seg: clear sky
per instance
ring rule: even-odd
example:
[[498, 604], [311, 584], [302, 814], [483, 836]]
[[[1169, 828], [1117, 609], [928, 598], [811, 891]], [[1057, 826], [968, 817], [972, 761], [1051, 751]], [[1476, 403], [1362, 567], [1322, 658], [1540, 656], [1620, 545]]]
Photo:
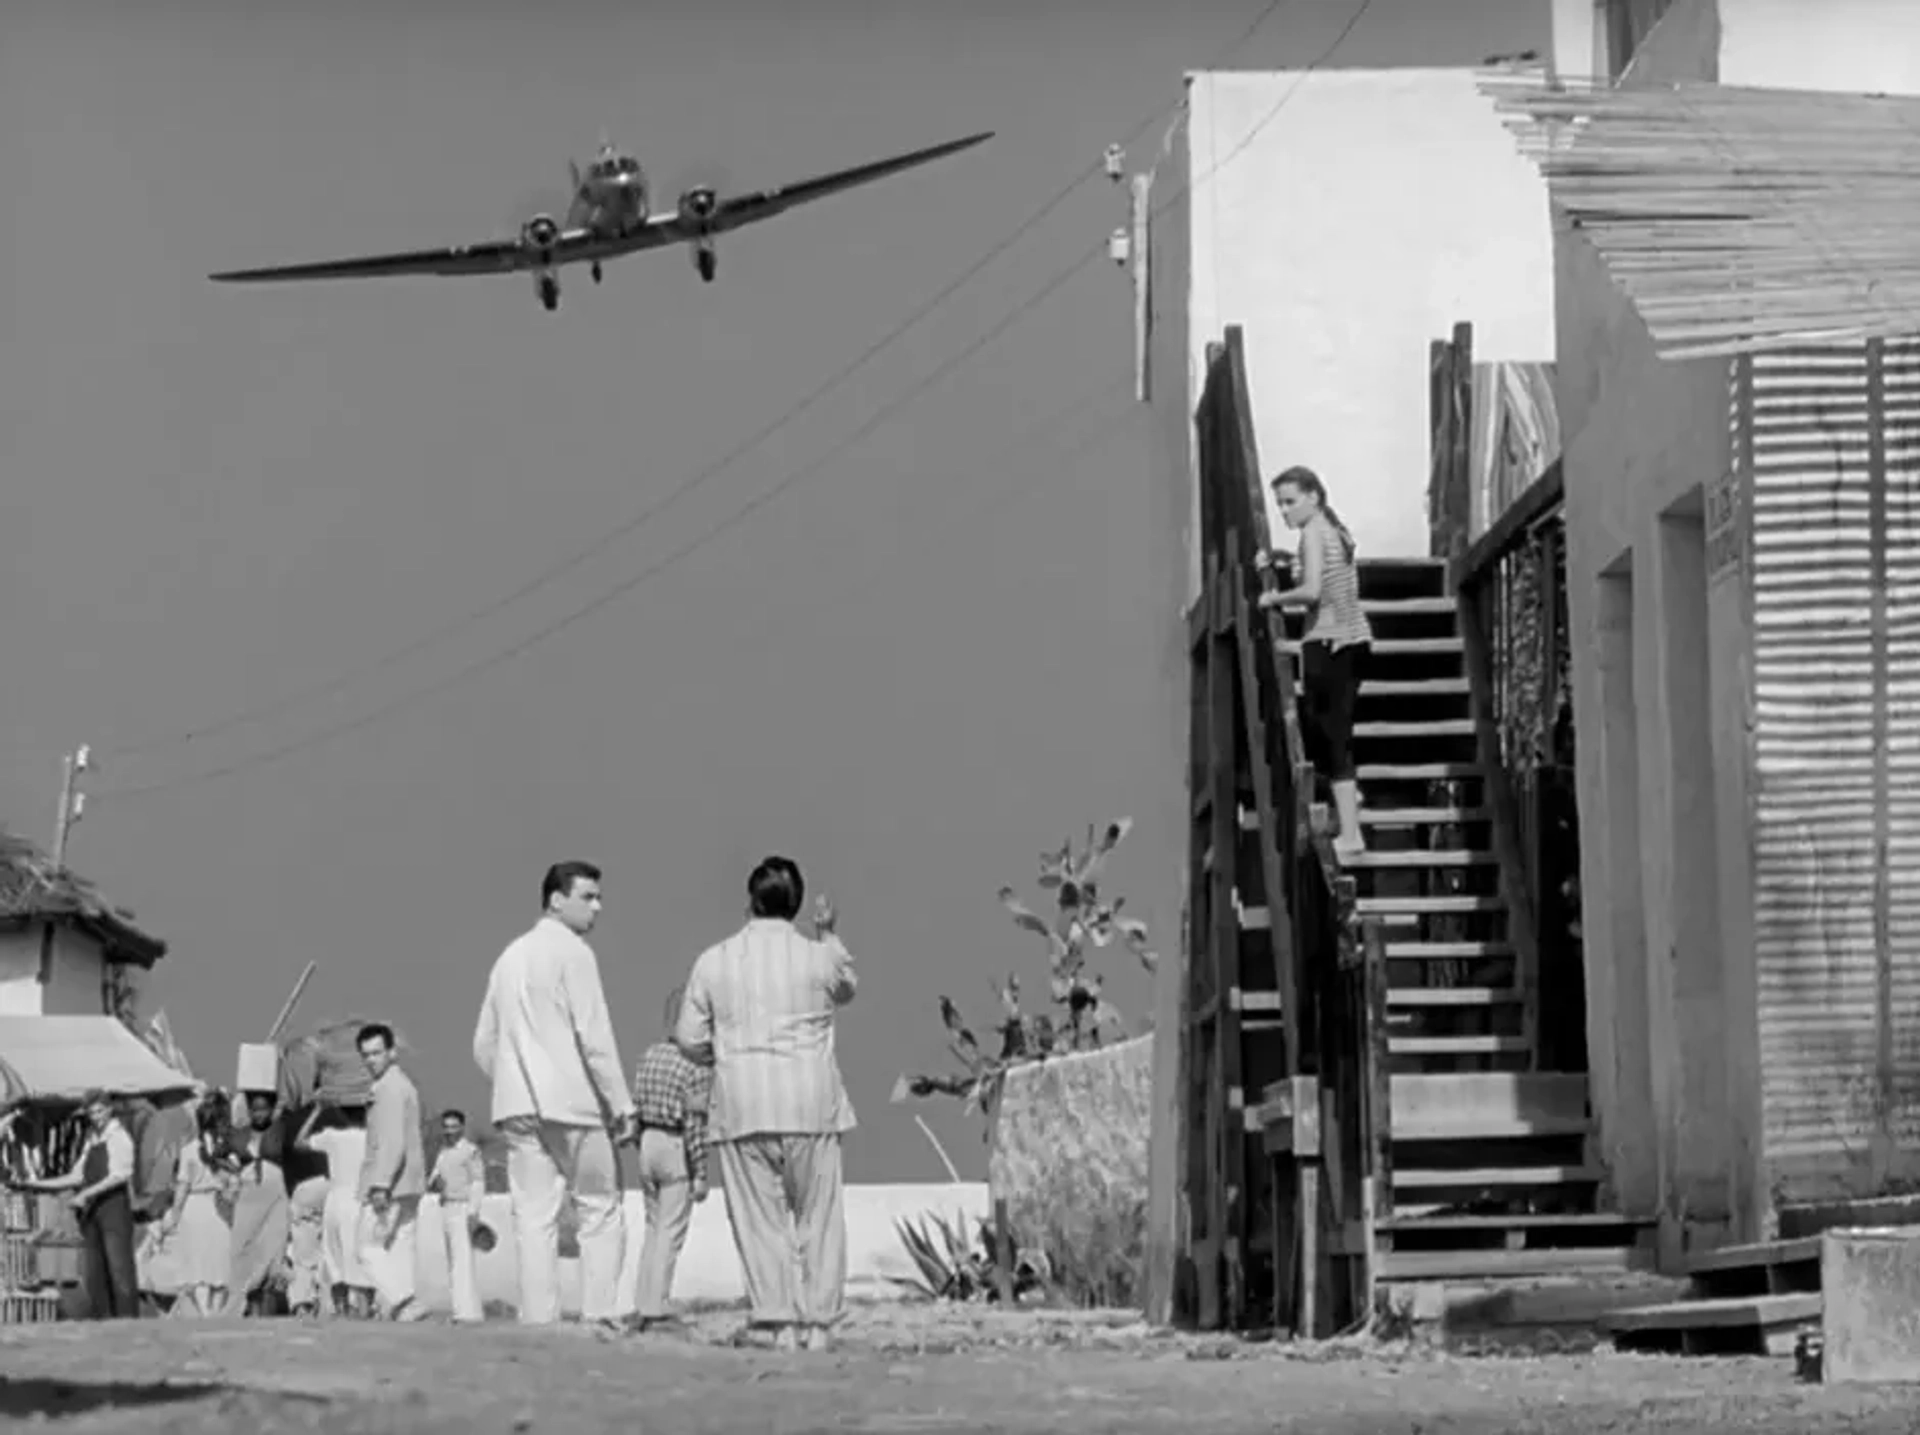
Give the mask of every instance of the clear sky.
[[[0, 822], [48, 840], [64, 750], [85, 741], [108, 753], [69, 856], [174, 946], [151, 991], [205, 1077], [230, 1081], [236, 1043], [261, 1036], [306, 960], [320, 963], [300, 1018], [383, 1013], [404, 1029], [427, 1102], [485, 1106], [467, 1046], [488, 963], [535, 915], [543, 866], [576, 855], [605, 864], [610, 907], [596, 941], [628, 1061], [657, 1033], [661, 1003], [699, 949], [738, 923], [752, 860], [781, 849], [837, 897], [866, 985], [841, 1027], [841, 1060], [864, 1125], [849, 1147], [853, 1179], [937, 1180], [939, 1163], [888, 1089], [899, 1071], [942, 1059], [935, 997], [949, 992], [984, 1023], [996, 972], [1042, 973], [1041, 950], [1009, 925], [993, 893], [1085, 823], [1149, 811], [1182, 782], [1142, 643], [1166, 590], [1141, 574], [1169, 481], [1129, 387], [1131, 294], [1120, 270], [1094, 262], [893, 417], [697, 551], [512, 659], [418, 700], [406, 700], [657, 564], [843, 441], [1124, 222], [1124, 191], [1094, 178], [938, 310], [793, 425], [558, 581], [383, 670], [377, 660], [515, 591], [707, 467], [889, 332], [1141, 121], [1178, 103], [1182, 70], [1212, 63], [1265, 7], [1261, 1], [709, 0], [701, 5], [340, 0], [8, 0], [0, 44]], [[207, 271], [462, 241], [506, 232], [606, 135], [634, 151], [668, 195], [695, 176], [758, 188], [987, 128], [1000, 136], [980, 149], [727, 239], [710, 288], [679, 250], [616, 262], [599, 289], [569, 270], [560, 314], [541, 312], [527, 277], [226, 289]], [[1548, 43], [1549, 0], [1375, 0], [1331, 64], [1460, 64]], [[1232, 57], [1232, 68], [1302, 68], [1333, 42], [1358, 0], [1290, 0]], [[1111, 874], [1123, 892], [1185, 835], [1140, 831]], [[985, 1174], [977, 1131], [938, 1107], [927, 1112], [968, 1176]], [[1111, 988], [1133, 1022], [1149, 1014], [1148, 982], [1116, 961]], [[1175, 941], [1178, 874], [1155, 868], [1157, 935]], [[275, 703], [268, 719], [175, 740]]]

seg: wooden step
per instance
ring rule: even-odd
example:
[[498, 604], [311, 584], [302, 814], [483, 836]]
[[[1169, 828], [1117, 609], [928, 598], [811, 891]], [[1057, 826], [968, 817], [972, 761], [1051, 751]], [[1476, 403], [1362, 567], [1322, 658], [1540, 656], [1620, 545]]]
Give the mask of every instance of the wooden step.
[[1415, 940], [1387, 941], [1383, 946], [1386, 959], [1407, 961], [1444, 960], [1507, 959], [1515, 955], [1510, 943], [1502, 941], [1473, 941], [1427, 942]]
[[1591, 1129], [1587, 1077], [1584, 1073], [1538, 1072], [1448, 1072], [1444, 1073], [1394, 1073], [1390, 1079], [1391, 1134], [1396, 1142], [1446, 1142], [1581, 1134]]
[[1377, 1259], [1380, 1279], [1446, 1281], [1491, 1280], [1562, 1275], [1618, 1275], [1655, 1269], [1654, 1253], [1624, 1239], [1618, 1243], [1594, 1246], [1442, 1249], [1405, 1251], [1396, 1249], [1378, 1252]]
[[1514, 1035], [1401, 1036], [1389, 1034], [1389, 1052], [1394, 1055], [1422, 1056], [1525, 1054], [1530, 1048], [1526, 1037]]
[[1473, 721], [1464, 719], [1439, 719], [1408, 722], [1376, 721], [1355, 723], [1353, 731], [1354, 738], [1381, 739], [1430, 739], [1435, 740], [1472, 738], [1475, 732]]
[[1414, 915], [1471, 913], [1504, 911], [1506, 903], [1502, 897], [1489, 894], [1452, 894], [1432, 896], [1404, 895], [1364, 895], [1355, 899], [1355, 910], [1361, 915]]
[[1363, 598], [1360, 603], [1364, 611], [1370, 615], [1392, 616], [1398, 614], [1458, 614], [1458, 604], [1454, 598], [1429, 596], [1391, 599]]
[[1387, 996], [1389, 1007], [1475, 1007], [1514, 1004], [1521, 1001], [1522, 995], [1518, 988], [1481, 986], [1392, 988]]
[[[1369, 644], [1371, 657], [1422, 654], [1457, 654], [1463, 651], [1462, 640], [1457, 636], [1418, 638], [1376, 638]], [[1280, 645], [1288, 655], [1298, 656], [1302, 645], [1296, 639], [1284, 639]]]
[[1534, 1166], [1453, 1169], [1443, 1168], [1408, 1169], [1396, 1166], [1392, 1174], [1395, 1189], [1491, 1189], [1513, 1187], [1539, 1188], [1600, 1182], [1606, 1173], [1596, 1167], [1552, 1164]]
[[1615, 1310], [1602, 1315], [1598, 1323], [1602, 1332], [1611, 1336], [1617, 1349], [1653, 1353], [1759, 1355], [1788, 1353], [1797, 1331], [1818, 1325], [1824, 1304], [1818, 1292], [1682, 1301]]
[[1690, 1253], [1684, 1260], [1684, 1270], [1690, 1277], [1739, 1269], [1764, 1270], [1769, 1267], [1820, 1261], [1820, 1237], [1807, 1237], [1798, 1239], [1731, 1245]]
[[1491, 817], [1487, 810], [1479, 808], [1444, 807], [1384, 808], [1374, 809], [1363, 807], [1359, 815], [1362, 826], [1392, 827], [1410, 827], [1434, 825], [1454, 825], [1490, 821]]
[[1649, 1219], [1629, 1217], [1611, 1212], [1583, 1212], [1555, 1214], [1478, 1215], [1466, 1214], [1446, 1214], [1426, 1216], [1408, 1216], [1397, 1213], [1377, 1223], [1378, 1229], [1398, 1231], [1506, 1231], [1511, 1230], [1635, 1228], [1655, 1224]]
[[1418, 680], [1364, 680], [1361, 689], [1361, 697], [1367, 699], [1387, 697], [1432, 697], [1467, 696], [1470, 691], [1468, 680], [1464, 676]]
[[1343, 857], [1343, 866], [1357, 869], [1411, 869], [1493, 866], [1496, 859], [1491, 852], [1466, 849], [1395, 849], [1391, 850], [1371, 850]]
[[1357, 766], [1356, 777], [1360, 782], [1379, 781], [1433, 781], [1478, 779], [1481, 775], [1479, 764], [1472, 762], [1435, 762], [1406, 764], [1361, 764]]

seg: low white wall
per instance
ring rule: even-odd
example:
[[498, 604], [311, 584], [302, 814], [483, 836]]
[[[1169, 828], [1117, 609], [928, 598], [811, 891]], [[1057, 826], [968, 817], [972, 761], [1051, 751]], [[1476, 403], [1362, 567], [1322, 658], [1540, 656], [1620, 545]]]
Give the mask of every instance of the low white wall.
[[[971, 1222], [986, 1217], [991, 1207], [986, 1183], [915, 1185], [849, 1185], [846, 1196], [850, 1296], [873, 1298], [893, 1294], [888, 1276], [910, 1277], [916, 1272], [900, 1243], [895, 1223], [899, 1218], [917, 1222], [929, 1212], [950, 1220], [963, 1214]], [[744, 1284], [727, 1217], [724, 1195], [717, 1189], [695, 1212], [676, 1273], [673, 1295], [675, 1302], [734, 1302], [744, 1297]], [[517, 1298], [516, 1258], [509, 1200], [505, 1195], [488, 1195], [480, 1213], [500, 1238], [493, 1251], [476, 1257], [481, 1300], [514, 1305]], [[448, 1308], [447, 1268], [438, 1202], [428, 1197], [421, 1207], [418, 1276], [422, 1299], [431, 1310]], [[577, 1313], [580, 1281], [577, 1260], [561, 1261], [561, 1298], [564, 1311]], [[628, 1240], [635, 1250], [644, 1233], [644, 1206], [639, 1193], [628, 1193], [626, 1205]]]

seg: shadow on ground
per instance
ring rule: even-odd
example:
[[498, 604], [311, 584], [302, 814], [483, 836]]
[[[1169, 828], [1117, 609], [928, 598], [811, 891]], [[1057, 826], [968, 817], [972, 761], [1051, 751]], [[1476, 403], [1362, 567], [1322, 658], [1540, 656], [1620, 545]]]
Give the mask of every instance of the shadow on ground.
[[205, 1399], [231, 1391], [233, 1387], [222, 1384], [199, 1382], [85, 1382], [50, 1379], [0, 1379], [0, 1418], [24, 1419], [72, 1416], [102, 1409], [132, 1409], [172, 1405]]

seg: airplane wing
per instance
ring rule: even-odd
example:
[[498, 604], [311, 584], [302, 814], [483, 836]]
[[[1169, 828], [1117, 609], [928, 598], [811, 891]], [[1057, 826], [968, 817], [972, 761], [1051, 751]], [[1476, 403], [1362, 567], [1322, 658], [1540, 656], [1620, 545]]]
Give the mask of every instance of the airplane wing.
[[416, 274], [435, 275], [467, 275], [512, 272], [531, 267], [531, 256], [516, 239], [499, 239], [478, 244], [265, 268], [218, 272], [209, 276], [213, 281], [238, 283], [339, 278], [361, 278]]
[[568, 258], [572, 260], [605, 259], [724, 233], [771, 218], [797, 206], [873, 182], [978, 145], [994, 135], [988, 131], [946, 143], [777, 188], [721, 199], [705, 221], [690, 221], [674, 209], [658, 215], [639, 232], [617, 239], [584, 238]]
[[777, 188], [721, 200], [707, 226], [713, 232], [723, 232], [768, 219], [797, 206], [874, 182], [975, 146], [992, 137], [993, 132], [987, 131], [946, 143]]

